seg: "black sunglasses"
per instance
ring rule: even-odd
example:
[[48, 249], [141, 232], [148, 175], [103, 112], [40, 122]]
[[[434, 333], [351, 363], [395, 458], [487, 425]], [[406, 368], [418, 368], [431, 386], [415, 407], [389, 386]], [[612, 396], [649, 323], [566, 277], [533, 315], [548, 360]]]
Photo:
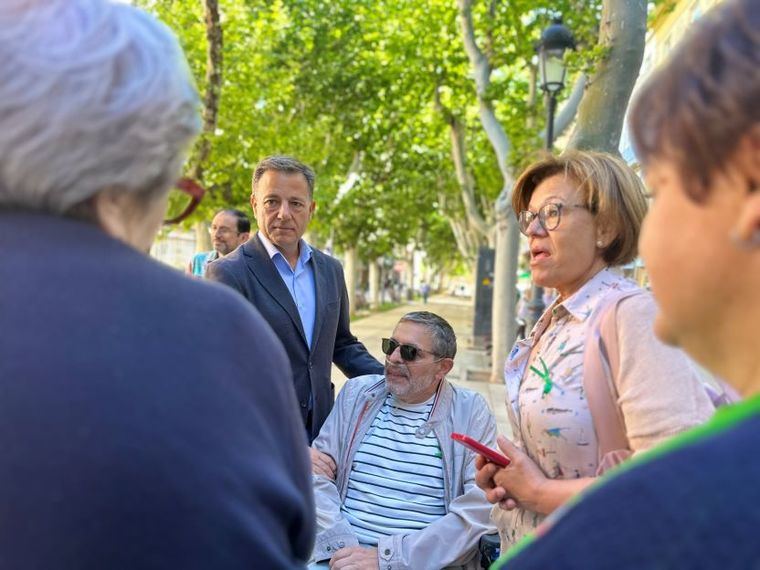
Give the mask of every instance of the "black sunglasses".
[[386, 356], [390, 356], [397, 348], [400, 348], [400, 355], [403, 361], [408, 362], [416, 360], [420, 355], [420, 353], [426, 353], [431, 354], [434, 356], [439, 356], [434, 353], [409, 344], [402, 344], [391, 338], [382, 338], [382, 351]]

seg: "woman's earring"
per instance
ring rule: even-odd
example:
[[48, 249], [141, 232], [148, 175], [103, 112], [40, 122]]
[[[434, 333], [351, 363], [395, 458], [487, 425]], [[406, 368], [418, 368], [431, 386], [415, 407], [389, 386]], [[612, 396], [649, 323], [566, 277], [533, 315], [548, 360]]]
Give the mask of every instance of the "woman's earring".
[[604, 244], [602, 240], [597, 240], [596, 245], [599, 248], [603, 248], [604, 246]]

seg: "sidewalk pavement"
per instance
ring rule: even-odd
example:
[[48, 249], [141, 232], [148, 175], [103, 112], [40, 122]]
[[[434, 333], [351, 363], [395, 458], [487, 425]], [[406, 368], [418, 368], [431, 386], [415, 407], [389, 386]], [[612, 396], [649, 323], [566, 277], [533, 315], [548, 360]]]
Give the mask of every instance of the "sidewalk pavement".
[[[505, 407], [505, 389], [502, 382], [496, 383], [468, 380], [467, 368], [471, 366], [481, 369], [484, 365], [484, 355], [480, 352], [469, 348], [473, 322], [473, 305], [471, 299], [442, 295], [432, 297], [426, 305], [419, 301], [413, 301], [385, 312], [375, 313], [352, 322], [351, 327], [352, 332], [381, 363], [384, 359], [381, 349], [381, 338], [390, 336], [400, 317], [408, 312], [419, 310], [428, 310], [445, 318], [452, 326], [457, 336], [458, 349], [454, 367], [447, 378], [454, 384], [476, 391], [484, 397], [496, 419], [499, 432], [510, 438], [511, 433]], [[337, 367], [333, 366], [332, 378], [337, 392], [347, 380]]]

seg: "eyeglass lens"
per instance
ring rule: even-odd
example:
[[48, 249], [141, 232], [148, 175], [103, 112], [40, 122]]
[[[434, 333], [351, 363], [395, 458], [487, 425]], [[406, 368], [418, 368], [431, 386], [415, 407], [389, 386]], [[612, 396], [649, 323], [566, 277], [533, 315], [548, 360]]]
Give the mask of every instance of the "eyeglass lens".
[[527, 210], [521, 211], [519, 217], [519, 226], [520, 230], [524, 235], [528, 235], [528, 229], [535, 218], [538, 217], [539, 222], [544, 230], [551, 231], [558, 227], [560, 219], [561, 205], [557, 204], [549, 203], [543, 205], [536, 214]]
[[383, 338], [382, 341], [382, 350], [385, 355], [389, 356], [400, 346], [400, 355], [403, 361], [413, 361], [418, 357], [419, 352], [418, 348], [412, 345], [398, 343], [395, 339]]

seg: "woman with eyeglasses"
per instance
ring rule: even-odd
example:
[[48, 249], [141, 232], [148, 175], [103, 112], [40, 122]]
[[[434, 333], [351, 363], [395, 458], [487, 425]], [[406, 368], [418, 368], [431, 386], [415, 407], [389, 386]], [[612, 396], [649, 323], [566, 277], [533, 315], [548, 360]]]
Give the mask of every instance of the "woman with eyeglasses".
[[701, 364], [731, 384], [747, 399], [720, 409], [709, 423], [686, 432], [631, 462], [590, 489], [579, 502], [541, 528], [535, 541], [528, 541], [498, 567], [513, 570], [612, 568], [619, 570], [660, 569], [700, 569], [741, 570], [760, 567], [760, 453], [760, 352], [757, 332], [760, 319], [760, 69], [760, 4], [755, 0], [725, 0], [693, 24], [693, 28], [666, 63], [649, 77], [632, 104], [630, 119], [635, 149], [654, 199], [642, 231], [640, 246], [659, 308], [653, 327], [660, 340], [681, 347]]
[[313, 544], [315, 520], [305, 438], [284, 350], [270, 328], [242, 297], [223, 287], [191, 279], [145, 255], [164, 218], [169, 194], [200, 125], [196, 90], [178, 41], [164, 25], [131, 5], [100, 0], [3, 0], [0, 4], [0, 432], [0, 566], [7, 568], [110, 569], [302, 568]]
[[511, 442], [500, 435], [499, 446], [512, 463], [503, 469], [480, 457], [477, 482], [496, 506], [492, 515], [500, 531], [503, 549], [507, 549], [536, 527], [545, 517], [594, 481], [595, 477], [632, 454], [651, 448], [662, 440], [707, 420], [715, 410], [693, 366], [680, 351], [664, 346], [650, 331], [656, 307], [651, 296], [614, 269], [635, 259], [639, 232], [648, 203], [640, 179], [622, 160], [603, 153], [568, 151], [560, 157], [548, 157], [528, 167], [516, 182], [512, 205], [518, 216], [521, 232], [528, 238], [533, 283], [556, 290], [558, 295], [535, 325], [528, 338], [514, 345], [505, 367], [508, 415], [513, 433]]

